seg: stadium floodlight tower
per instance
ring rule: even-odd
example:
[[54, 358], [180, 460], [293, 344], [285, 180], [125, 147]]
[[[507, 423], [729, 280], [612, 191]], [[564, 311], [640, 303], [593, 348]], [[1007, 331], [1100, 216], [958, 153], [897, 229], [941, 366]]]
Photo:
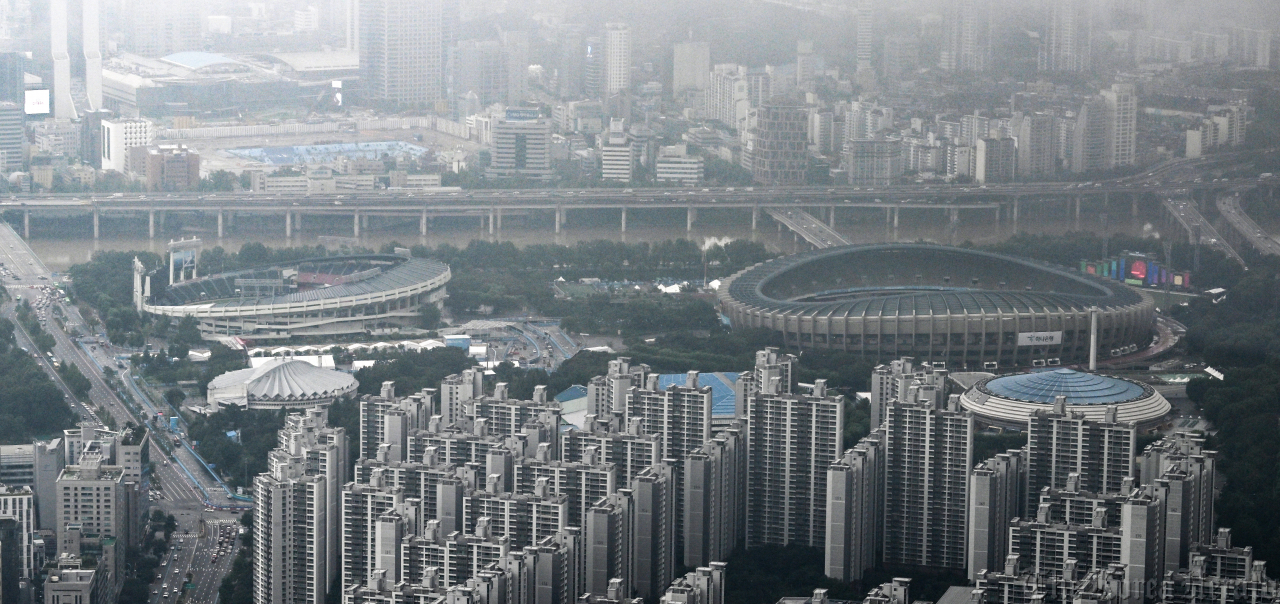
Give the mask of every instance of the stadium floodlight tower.
[[1097, 339], [1098, 325], [1098, 315], [1100, 310], [1097, 306], [1093, 306], [1088, 309], [1090, 317], [1090, 338], [1089, 361], [1089, 371], [1092, 373], [1097, 371], [1097, 355], [1098, 343]]
[[[202, 241], [194, 236], [192, 239], [171, 240], [168, 244], [168, 250], [170, 255], [169, 270], [169, 283], [172, 284], [198, 277], [197, 267], [199, 254], [202, 247]], [[190, 270], [190, 277], [185, 277], [188, 266]], [[175, 272], [178, 277], [175, 281]]]

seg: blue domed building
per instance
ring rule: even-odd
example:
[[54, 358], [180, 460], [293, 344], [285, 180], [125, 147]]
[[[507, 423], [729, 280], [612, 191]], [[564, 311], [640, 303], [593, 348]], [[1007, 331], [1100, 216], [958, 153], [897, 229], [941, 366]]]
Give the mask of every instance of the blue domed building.
[[1158, 426], [1171, 411], [1171, 404], [1153, 387], [1126, 379], [1062, 368], [1053, 370], [997, 376], [981, 380], [961, 396], [961, 406], [972, 413], [979, 422], [995, 426], [1025, 430], [1029, 419], [1038, 410], [1052, 411], [1056, 398], [1065, 397], [1065, 411], [1082, 413], [1090, 420], [1103, 421], [1109, 407], [1115, 407], [1115, 421], [1134, 423], [1140, 431]]

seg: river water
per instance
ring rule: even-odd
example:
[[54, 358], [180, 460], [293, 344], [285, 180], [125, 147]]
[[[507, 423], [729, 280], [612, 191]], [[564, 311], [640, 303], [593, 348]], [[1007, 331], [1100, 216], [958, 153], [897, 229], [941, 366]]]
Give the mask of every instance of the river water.
[[[372, 217], [361, 229], [360, 246], [377, 250], [387, 243], [464, 246], [474, 239], [510, 241], [519, 246], [538, 243], [572, 244], [599, 239], [630, 242], [649, 242], [685, 238], [701, 242], [754, 238], [776, 252], [789, 253], [810, 249], [808, 244], [761, 212], [759, 229], [752, 233], [749, 210], [701, 210], [692, 231], [686, 231], [686, 215], [683, 209], [629, 211], [626, 233], [621, 232], [618, 210], [578, 210], [570, 212], [561, 233], [555, 234], [552, 212], [506, 215], [491, 236], [482, 216], [436, 218], [429, 223], [427, 236], [420, 236], [417, 218]], [[260, 242], [270, 247], [334, 245], [334, 240], [321, 241], [322, 237], [350, 238], [354, 233], [350, 216], [303, 216], [291, 239], [285, 237], [284, 217], [243, 215], [227, 220], [223, 238], [216, 237], [216, 220], [210, 216], [170, 216], [163, 226], [157, 224], [157, 237], [148, 239], [146, 217], [103, 217], [98, 240], [94, 241], [89, 218], [32, 219], [30, 246], [52, 271], [63, 271], [73, 264], [87, 261], [96, 250], [165, 252], [168, 240], [200, 236], [206, 249], [219, 246], [232, 252], [248, 242]], [[1006, 239], [1015, 232], [1008, 218], [997, 224], [993, 210], [963, 210], [954, 230], [943, 211], [902, 210], [895, 240], [958, 244], [968, 241], [984, 245]], [[1159, 224], [1154, 216], [1131, 217], [1127, 211], [1114, 213], [1107, 220], [1087, 211], [1078, 225], [1071, 213], [1052, 206], [1030, 211], [1024, 206], [1018, 227], [1021, 232], [1060, 233], [1072, 230], [1101, 231], [1137, 235], [1154, 233], [1152, 223]], [[895, 241], [894, 230], [881, 210], [841, 208], [837, 213], [835, 229], [854, 243]]]

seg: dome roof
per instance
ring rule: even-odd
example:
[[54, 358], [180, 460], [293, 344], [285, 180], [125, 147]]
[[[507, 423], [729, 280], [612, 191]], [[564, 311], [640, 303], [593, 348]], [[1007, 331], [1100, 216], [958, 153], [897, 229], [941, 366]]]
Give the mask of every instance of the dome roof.
[[985, 389], [997, 396], [1010, 399], [1042, 403], [1054, 403], [1056, 396], [1065, 396], [1067, 405], [1108, 405], [1136, 399], [1143, 396], [1147, 389], [1139, 384], [1118, 378], [1080, 372], [1064, 368], [1054, 370], [1005, 376], [985, 382]]
[[316, 367], [307, 362], [282, 358], [264, 364], [258, 367], [233, 371], [222, 375], [209, 382], [209, 390], [214, 391], [242, 386], [249, 400], [272, 401], [300, 401], [341, 396], [355, 391], [359, 384], [351, 374]]

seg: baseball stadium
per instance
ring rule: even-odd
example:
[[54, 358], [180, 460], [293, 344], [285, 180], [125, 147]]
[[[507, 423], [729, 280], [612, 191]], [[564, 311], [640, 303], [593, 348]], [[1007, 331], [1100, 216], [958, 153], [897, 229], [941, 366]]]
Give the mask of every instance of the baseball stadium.
[[139, 311], [174, 317], [195, 316], [204, 339], [237, 338], [248, 341], [278, 340], [298, 336], [328, 336], [363, 333], [384, 335], [418, 323], [422, 304], [442, 305], [451, 275], [448, 265], [433, 260], [381, 254], [324, 257], [183, 280], [152, 296], [150, 277], [135, 259], [134, 284], [135, 305]]
[[719, 287], [719, 307], [734, 328], [762, 328], [779, 332], [788, 347], [848, 351], [880, 362], [906, 356], [959, 370], [1049, 366], [1087, 362], [1089, 354], [1090, 308], [1097, 307], [1099, 357], [1117, 356], [1149, 346], [1154, 332], [1154, 300], [1143, 291], [1052, 265], [981, 251], [927, 244], [873, 244], [822, 249], [771, 260], [738, 272]]

